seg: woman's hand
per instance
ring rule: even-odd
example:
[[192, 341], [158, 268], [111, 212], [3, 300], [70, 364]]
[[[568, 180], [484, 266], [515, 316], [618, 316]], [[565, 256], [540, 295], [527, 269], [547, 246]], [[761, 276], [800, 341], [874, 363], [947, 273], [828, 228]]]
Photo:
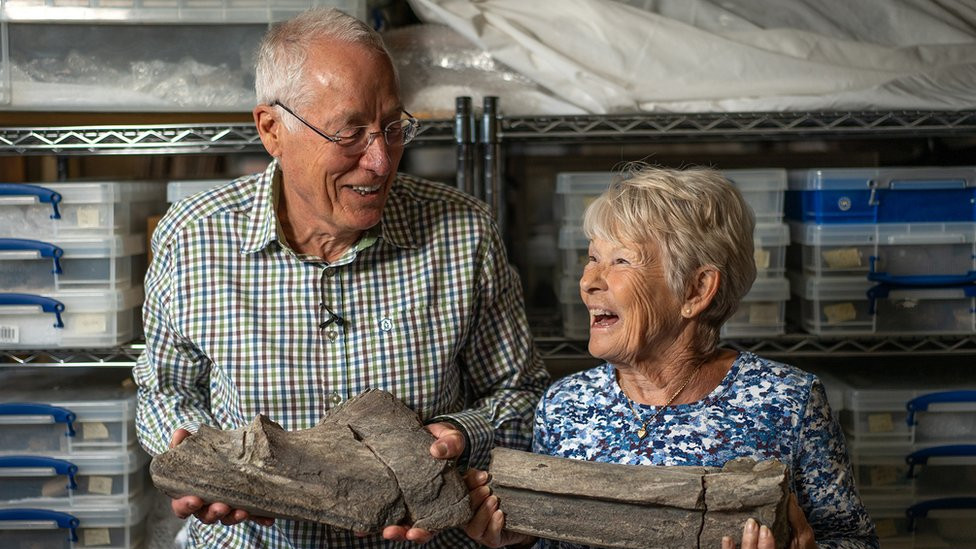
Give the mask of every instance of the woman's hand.
[[[181, 519], [185, 519], [192, 515], [205, 524], [213, 524], [219, 522], [225, 525], [234, 525], [249, 520], [264, 526], [271, 526], [275, 519], [268, 517], [251, 516], [248, 512], [241, 509], [234, 509], [222, 502], [213, 502], [208, 504], [198, 497], [190, 495], [179, 498], [174, 498], [171, 502], [171, 507], [175, 515]], [[182, 429], [177, 429], [173, 434], [169, 448], [175, 447], [190, 435], [189, 431]]]
[[[788, 549], [817, 549], [813, 531], [807, 520], [803, 511], [798, 504], [795, 494], [791, 494], [788, 505], [788, 519], [792, 533]], [[743, 529], [742, 538], [740, 549], [775, 549], [776, 545], [771, 531], [764, 525], [759, 525], [755, 520], [750, 518], [746, 523]], [[735, 549], [734, 541], [729, 537], [722, 537], [722, 549]]]
[[464, 528], [466, 533], [471, 539], [489, 547], [496, 548], [511, 545], [528, 545], [536, 541], [534, 537], [504, 530], [504, 514], [498, 507], [498, 497], [491, 494], [490, 488], [487, 484], [489, 479], [487, 472], [470, 468], [464, 478], [469, 490], [469, 499], [474, 515]]

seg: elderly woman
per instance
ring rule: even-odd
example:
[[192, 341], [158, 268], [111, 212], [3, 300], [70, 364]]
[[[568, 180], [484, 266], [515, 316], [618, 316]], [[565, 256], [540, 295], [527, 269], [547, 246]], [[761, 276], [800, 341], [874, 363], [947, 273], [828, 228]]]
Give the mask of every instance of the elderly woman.
[[[790, 503], [791, 548], [877, 548], [875, 530], [856, 492], [842, 434], [829, 409], [823, 386], [815, 376], [788, 365], [718, 347], [720, 329], [749, 290], [756, 274], [753, 252], [753, 214], [737, 190], [719, 172], [703, 169], [673, 170], [634, 165], [628, 178], [617, 181], [586, 209], [583, 228], [590, 241], [588, 259], [580, 283], [580, 294], [590, 314], [589, 352], [607, 363], [554, 382], [536, 408], [533, 448], [536, 453], [575, 459], [625, 464], [719, 466], [734, 458], [778, 459], [787, 465], [795, 494]], [[531, 544], [533, 539], [503, 530], [504, 519], [497, 497], [490, 495], [485, 472], [472, 470], [467, 477], [476, 514], [466, 529], [470, 536], [488, 546]], [[749, 519], [740, 535], [742, 548], [773, 548], [775, 541], [769, 529]], [[572, 544], [543, 541], [542, 546], [565, 548]], [[731, 535], [723, 540], [723, 549], [735, 547]]]

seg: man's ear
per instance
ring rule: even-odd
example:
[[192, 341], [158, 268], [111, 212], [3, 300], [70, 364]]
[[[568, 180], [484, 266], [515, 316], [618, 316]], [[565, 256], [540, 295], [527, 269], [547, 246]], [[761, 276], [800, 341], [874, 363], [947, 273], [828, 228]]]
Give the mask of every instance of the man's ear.
[[279, 136], [279, 132], [286, 131], [279, 119], [275, 108], [268, 105], [258, 105], [252, 110], [252, 115], [261, 140], [266, 150], [272, 157], [277, 158], [280, 154], [281, 148], [281, 144]]
[[698, 269], [687, 287], [684, 302], [681, 309], [681, 315], [686, 318], [692, 318], [698, 315], [703, 311], [707, 309], [717, 293], [721, 280], [721, 274], [714, 266], [703, 266]]

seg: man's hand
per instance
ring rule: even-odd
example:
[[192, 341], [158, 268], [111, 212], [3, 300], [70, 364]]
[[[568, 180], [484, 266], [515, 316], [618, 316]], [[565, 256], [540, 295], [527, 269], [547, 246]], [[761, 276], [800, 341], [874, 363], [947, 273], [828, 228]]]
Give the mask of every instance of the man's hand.
[[[795, 494], [791, 494], [788, 506], [788, 520], [792, 531], [789, 549], [817, 549], [814, 533], [796, 499]], [[760, 526], [756, 521], [750, 518], [746, 523], [743, 529], [741, 549], [775, 549], [775, 540], [770, 530], [764, 525]], [[722, 540], [722, 549], [735, 549], [735, 545], [731, 538], [725, 536]]]
[[[205, 524], [213, 524], [219, 522], [225, 525], [234, 525], [249, 520], [264, 526], [271, 526], [275, 519], [268, 517], [251, 516], [248, 512], [241, 509], [234, 509], [225, 503], [215, 502], [207, 504], [200, 498], [196, 496], [185, 496], [180, 498], [174, 498], [171, 502], [171, 507], [175, 515], [181, 519], [187, 519], [191, 514]], [[191, 434], [185, 429], [177, 429], [173, 434], [169, 448], [174, 448]]]
[[[447, 422], [441, 422], [426, 425], [427, 429], [436, 439], [430, 448], [430, 454], [435, 458], [445, 460], [454, 460], [461, 456], [465, 448], [466, 441], [465, 435], [452, 424]], [[384, 539], [395, 541], [410, 541], [420, 544], [428, 542], [435, 533], [424, 529], [398, 525], [384, 527], [382, 534]]]

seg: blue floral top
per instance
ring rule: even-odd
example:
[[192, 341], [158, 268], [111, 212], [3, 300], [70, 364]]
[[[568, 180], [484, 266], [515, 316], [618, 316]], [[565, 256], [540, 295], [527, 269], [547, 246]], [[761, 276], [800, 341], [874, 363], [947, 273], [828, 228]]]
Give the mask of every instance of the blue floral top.
[[[550, 387], [536, 409], [533, 449], [536, 453], [590, 461], [630, 464], [702, 466], [721, 466], [733, 458], [778, 459], [789, 467], [793, 487], [821, 548], [878, 548], [878, 543], [873, 524], [858, 497], [840, 426], [831, 413], [823, 386], [815, 376], [791, 366], [760, 358], [751, 353], [740, 353], [722, 382], [699, 402], [670, 406], [647, 426], [647, 435], [641, 441], [635, 432], [658, 408], [634, 403], [643, 418], [639, 422], [616, 380], [614, 366], [607, 364], [560, 379]], [[542, 542], [545, 547], [567, 549], [580, 547], [566, 542]]]

